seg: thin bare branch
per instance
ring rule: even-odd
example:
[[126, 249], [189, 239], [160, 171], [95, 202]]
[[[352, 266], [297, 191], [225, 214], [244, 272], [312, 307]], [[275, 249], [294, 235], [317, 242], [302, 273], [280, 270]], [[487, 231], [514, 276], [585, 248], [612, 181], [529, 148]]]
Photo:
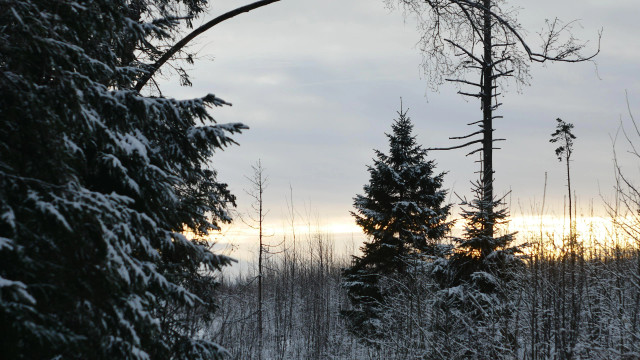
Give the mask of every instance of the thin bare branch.
[[198, 36], [220, 23], [243, 13], [280, 1], [281, 0], [262, 0], [232, 10], [200, 26], [174, 45], [161, 57], [154, 63], [151, 67], [140, 79], [135, 86], [135, 90], [140, 91], [146, 85], [149, 80], [157, 71], [164, 64], [191, 41]]
[[474, 83], [466, 80], [456, 79], [451, 79], [447, 78], [446, 81], [453, 82], [463, 83], [469, 85], [480, 87], [482, 87], [482, 85], [477, 83]]
[[450, 150], [457, 149], [469, 146], [473, 144], [481, 143], [482, 141], [482, 139], [478, 139], [461, 145], [443, 148], [429, 148], [426, 150], [434, 150], [438, 151], [443, 150]]
[[444, 39], [444, 41], [448, 42], [450, 44], [463, 52], [468, 56], [475, 61], [480, 64], [482, 64], [485, 62], [484, 61], [478, 58], [469, 51], [458, 44], [448, 39]]
[[475, 94], [459, 91], [458, 90], [458, 94], [467, 96], [481, 98], [482, 96], [482, 94], [481, 93], [477, 93]]
[[456, 137], [449, 137], [449, 139], [453, 140], [469, 138], [470, 137], [478, 134], [482, 134], [484, 131], [485, 130], [480, 130], [475, 132], [464, 136]]

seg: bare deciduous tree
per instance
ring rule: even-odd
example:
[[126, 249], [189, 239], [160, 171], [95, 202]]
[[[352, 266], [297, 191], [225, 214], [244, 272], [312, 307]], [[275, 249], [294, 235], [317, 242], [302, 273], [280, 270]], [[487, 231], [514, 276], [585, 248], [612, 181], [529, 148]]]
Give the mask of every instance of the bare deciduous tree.
[[265, 170], [262, 165], [259, 159], [252, 167], [253, 173], [252, 177], [246, 177], [249, 181], [251, 185], [251, 189], [245, 192], [255, 201], [251, 205], [253, 213], [248, 216], [252, 223], [244, 222], [250, 227], [258, 231], [259, 244], [258, 257], [258, 305], [257, 314], [258, 344], [258, 358], [262, 360], [263, 346], [263, 265], [264, 257], [267, 252], [268, 245], [264, 244], [263, 240], [264, 236], [263, 228], [264, 220], [268, 212], [263, 209], [263, 195], [267, 185], [268, 177], [264, 174]]
[[[495, 205], [493, 185], [493, 156], [494, 142], [504, 140], [494, 138], [494, 120], [502, 117], [494, 114], [501, 104], [498, 99], [508, 79], [512, 77], [518, 85], [529, 84], [529, 63], [534, 62], [581, 62], [590, 60], [599, 53], [599, 46], [592, 55], [583, 55], [586, 43], [576, 39], [571, 31], [576, 22], [563, 23], [559, 20], [547, 21], [545, 30], [539, 34], [542, 40], [541, 49], [535, 52], [524, 35], [524, 30], [517, 20], [517, 10], [508, 7], [506, 0], [397, 0], [406, 11], [417, 15], [422, 33], [421, 45], [424, 56], [423, 68], [431, 86], [436, 86], [446, 81], [456, 83], [459, 87], [459, 94], [479, 99], [483, 118], [468, 125], [477, 125], [480, 129], [467, 135], [450, 138], [458, 140], [470, 140], [463, 144], [434, 150], [446, 150], [476, 146], [467, 156], [482, 151], [481, 199], [489, 208], [486, 212], [491, 213]], [[488, 221], [484, 225], [485, 236], [494, 236], [494, 224]], [[395, 4], [396, 0], [388, 0], [386, 2]]]
[[[624, 154], [620, 156], [616, 149], [616, 139], [614, 139], [614, 165], [616, 180], [616, 185], [615, 187], [617, 200], [615, 204], [606, 203], [609, 212], [616, 223], [629, 236], [638, 244], [640, 244], [640, 187], [634, 179], [634, 174], [630, 174], [628, 169], [623, 169]], [[620, 129], [626, 145], [626, 155], [632, 159], [637, 161], [640, 157], [640, 150], [637, 145], [640, 141], [640, 126], [633, 115], [627, 96], [627, 107], [629, 119], [631, 124], [625, 128], [621, 122]], [[640, 273], [640, 262], [638, 268]]]

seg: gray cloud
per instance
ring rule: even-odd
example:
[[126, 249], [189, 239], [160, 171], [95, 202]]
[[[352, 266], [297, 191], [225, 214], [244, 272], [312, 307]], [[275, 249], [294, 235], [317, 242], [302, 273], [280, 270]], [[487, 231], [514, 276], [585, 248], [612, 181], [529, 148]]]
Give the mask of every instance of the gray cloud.
[[[276, 219], [291, 185], [297, 197], [309, 203], [326, 219], [347, 218], [353, 197], [368, 179], [366, 165], [371, 163], [374, 148], [387, 151], [386, 137], [402, 96], [414, 122], [417, 137], [426, 147], [454, 145], [447, 137], [465, 134], [472, 129], [464, 125], [480, 117], [479, 104], [464, 100], [451, 85], [443, 85], [437, 93], [427, 92], [427, 84], [419, 77], [421, 56], [415, 46], [419, 36], [414, 22], [386, 9], [380, 1], [354, 0], [285, 0], [241, 16], [215, 28], [193, 48], [202, 48], [202, 58], [214, 57], [213, 61], [202, 60], [195, 63], [192, 88], [177, 87], [171, 78], [161, 83], [165, 95], [186, 98], [212, 92], [233, 103], [234, 107], [212, 110], [214, 117], [220, 122], [243, 121], [252, 129], [236, 138], [242, 144], [217, 155], [212, 163], [239, 197], [241, 208], [248, 208], [248, 200], [241, 190], [249, 185], [243, 176], [250, 174], [250, 164], [261, 158], [271, 178], [268, 199]], [[564, 169], [556, 160], [548, 139], [557, 116], [575, 124], [577, 139], [573, 166], [576, 192], [584, 199], [598, 199], [599, 187], [608, 192], [613, 183], [610, 134], [615, 133], [621, 115], [626, 112], [624, 91], [629, 89], [632, 105], [640, 102], [640, 48], [637, 37], [640, 25], [633, 16], [640, 8], [637, 1], [550, 1], [525, 2], [521, 0], [513, 4], [523, 6], [520, 19], [533, 40], [545, 17], [557, 16], [566, 19], [582, 18], [583, 27], [575, 29], [583, 38], [594, 39], [600, 26], [605, 28], [597, 74], [592, 63], [533, 65], [531, 86], [518, 93], [512, 85], [501, 110], [506, 119], [497, 122], [497, 136], [509, 139], [495, 155], [497, 188], [504, 192], [513, 189], [512, 198], [528, 202], [541, 197], [545, 171], [549, 174], [549, 197], [561, 206], [564, 192]], [[431, 152], [442, 171], [448, 171], [446, 185], [464, 196], [478, 166], [461, 151]], [[240, 1], [218, 1], [212, 11], [216, 13], [240, 5]]]

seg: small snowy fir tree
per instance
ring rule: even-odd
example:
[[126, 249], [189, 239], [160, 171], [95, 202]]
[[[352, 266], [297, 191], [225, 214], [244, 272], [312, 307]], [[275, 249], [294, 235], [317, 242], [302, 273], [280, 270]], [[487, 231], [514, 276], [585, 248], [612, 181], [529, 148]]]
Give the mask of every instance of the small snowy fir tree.
[[494, 199], [490, 202], [485, 201], [482, 183], [478, 180], [473, 189], [474, 197], [471, 201], [463, 200], [461, 204], [463, 208], [461, 215], [465, 224], [463, 237], [453, 238], [455, 245], [447, 259], [434, 275], [443, 287], [436, 301], [436, 310], [440, 312], [432, 329], [435, 342], [443, 345], [437, 358], [450, 359], [457, 358], [484, 359], [514, 358], [517, 345], [512, 342], [516, 337], [509, 333], [509, 326], [515, 309], [510, 292], [515, 269], [521, 263], [519, 246], [513, 246], [514, 233], [496, 234], [488, 229], [501, 229], [508, 221], [508, 213], [500, 199]]
[[210, 297], [199, 296], [197, 290], [212, 281], [207, 275], [229, 262], [228, 258], [211, 253], [201, 241], [186, 239], [186, 231], [200, 238], [230, 219], [226, 208], [234, 203], [234, 198], [208, 165], [213, 152], [235, 142], [227, 136], [247, 128], [241, 124], [216, 125], [206, 109], [227, 104], [213, 94], [190, 100], [143, 96], [133, 87], [167, 45], [175, 41], [179, 28], [205, 10], [205, 0], [98, 0], [94, 1], [2, 0], [0, 4], [0, 329], [0, 348], [4, 359], [220, 359], [225, 351], [213, 343], [195, 338], [183, 315], [188, 307], [210, 305]]
[[502, 201], [494, 199], [489, 203], [483, 199], [481, 182], [477, 182], [473, 189], [475, 197], [470, 201], [464, 200], [460, 204], [463, 208], [461, 215], [465, 224], [463, 236], [454, 238], [455, 247], [449, 260], [450, 270], [447, 281], [454, 286], [472, 280], [481, 292], [488, 293], [494, 292], [495, 286], [488, 275], [483, 282], [480, 273], [491, 274], [505, 279], [509, 277], [509, 266], [518, 260], [514, 255], [520, 251], [520, 248], [511, 244], [514, 238], [514, 233], [508, 233], [501, 235], [491, 234], [487, 231], [488, 223], [493, 228], [499, 228], [507, 223], [508, 213], [506, 208], [502, 207]]
[[362, 256], [354, 257], [352, 266], [344, 270], [343, 274], [345, 286], [354, 309], [344, 313], [350, 320], [356, 333], [364, 337], [369, 337], [378, 333], [381, 314], [381, 306], [387, 294], [393, 292], [392, 288], [382, 285], [383, 278], [406, 274], [407, 268], [415, 259], [433, 256], [439, 254], [439, 241], [450, 231], [451, 223], [448, 219], [451, 204], [444, 204], [447, 192], [441, 188], [444, 173], [434, 174], [435, 164], [433, 160], [427, 160], [427, 154], [412, 135], [413, 125], [406, 112], [401, 109], [398, 113], [399, 117], [392, 126], [392, 134], [387, 134], [390, 148], [388, 156], [377, 150], [373, 166], [369, 166], [370, 180], [364, 187], [364, 195], [357, 195], [354, 199], [355, 211], [351, 213], [369, 239], [362, 247]]

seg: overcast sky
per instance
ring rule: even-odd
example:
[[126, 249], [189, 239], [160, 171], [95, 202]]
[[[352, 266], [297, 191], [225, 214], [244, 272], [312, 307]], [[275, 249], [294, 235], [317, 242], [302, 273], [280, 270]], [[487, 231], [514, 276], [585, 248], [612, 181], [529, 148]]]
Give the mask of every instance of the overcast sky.
[[[218, 122], [243, 122], [252, 128], [235, 139], [242, 145], [218, 154], [212, 161], [220, 176], [238, 196], [240, 210], [249, 209], [249, 200], [242, 190], [250, 186], [244, 176], [251, 174], [251, 164], [261, 159], [270, 180], [266, 196], [269, 220], [277, 224], [286, 211], [285, 202], [291, 185], [297, 206], [310, 208], [325, 223], [351, 223], [352, 198], [368, 180], [366, 166], [372, 163], [373, 149], [387, 151], [385, 132], [389, 132], [402, 98], [414, 123], [418, 141], [426, 147], [455, 145], [448, 137], [464, 135], [474, 130], [465, 123], [481, 119], [479, 103], [462, 98], [451, 85], [441, 86], [437, 92], [430, 90], [420, 67], [422, 57], [416, 45], [420, 35], [413, 17], [405, 18], [401, 11], [387, 9], [382, 0], [285, 0], [232, 19], [214, 28], [194, 45], [200, 56], [191, 70], [193, 87], [179, 87], [174, 77], [160, 82], [165, 96], [188, 98], [211, 93], [233, 103], [233, 107], [211, 111]], [[511, 202], [514, 213], [530, 211], [530, 205], [542, 199], [545, 171], [548, 175], [547, 199], [561, 214], [565, 183], [564, 167], [555, 157], [553, 144], [548, 142], [558, 117], [575, 124], [576, 136], [572, 174], [580, 208], [587, 212], [590, 199], [598, 209], [601, 205], [600, 193], [607, 196], [613, 187], [612, 140], [622, 119], [629, 126], [625, 98], [627, 90], [632, 110], [640, 117], [640, 23], [637, 19], [640, 3], [636, 0], [528, 1], [520, 0], [509, 3], [521, 7], [519, 18], [533, 46], [538, 44], [536, 34], [547, 18], [580, 19], [581, 25], [575, 32], [582, 39], [591, 40], [590, 49], [596, 49], [598, 29], [604, 28], [600, 55], [596, 58], [597, 68], [592, 63], [531, 65], [531, 85], [519, 91], [514, 85], [509, 87], [499, 110], [504, 119], [496, 121], [496, 137], [507, 139], [494, 154], [496, 193], [512, 191]], [[445, 182], [447, 188], [463, 196], [469, 194], [469, 181], [476, 178], [477, 158], [466, 158], [464, 150], [428, 153], [437, 161], [439, 170], [448, 172]], [[204, 21], [246, 3], [234, 0], [217, 0]]]

